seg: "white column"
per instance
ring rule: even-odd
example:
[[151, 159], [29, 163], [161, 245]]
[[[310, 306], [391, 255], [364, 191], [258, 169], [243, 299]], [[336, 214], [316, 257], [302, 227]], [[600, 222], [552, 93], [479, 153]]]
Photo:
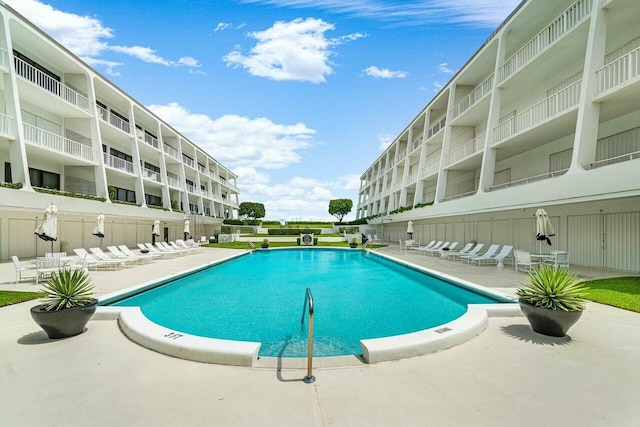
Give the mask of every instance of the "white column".
[[418, 166], [416, 186], [414, 201], [414, 205], [418, 204], [423, 203], [424, 182], [421, 178], [422, 174], [422, 169], [426, 166], [427, 148], [426, 140], [427, 140], [428, 129], [430, 118], [430, 112], [427, 110], [425, 113], [423, 130], [422, 131], [422, 142], [420, 150], [420, 157]]
[[134, 105], [129, 102], [129, 115], [131, 123], [130, 128], [132, 132], [130, 136], [131, 149], [133, 162], [134, 172], [136, 176], [135, 185], [136, 201], [143, 207], [147, 206], [146, 202], [142, 170], [141, 160], [136, 132], [137, 131], [134, 109]]
[[[440, 170], [437, 181], [436, 187], [435, 202], [437, 203], [442, 201], [446, 196], [448, 172], [445, 170], [446, 160], [450, 150], [450, 146], [452, 131], [452, 127], [447, 119], [445, 126], [443, 138], [440, 166]], [[449, 111], [451, 107], [455, 104], [456, 83], [452, 83], [449, 90], [447, 106], [445, 111]]]

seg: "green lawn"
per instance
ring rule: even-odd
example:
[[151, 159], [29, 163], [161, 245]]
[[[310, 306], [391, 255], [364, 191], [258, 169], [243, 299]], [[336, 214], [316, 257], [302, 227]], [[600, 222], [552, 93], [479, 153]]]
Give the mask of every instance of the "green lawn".
[[604, 304], [637, 312], [640, 312], [640, 277], [619, 277], [617, 278], [603, 279], [590, 281], [583, 283], [589, 288], [587, 296], [590, 300]]
[[0, 307], [14, 304], [43, 297], [45, 294], [42, 292], [30, 292], [12, 291], [0, 290]]
[[283, 226], [279, 224], [267, 225], [262, 225], [262, 228], [292, 228], [290, 229], [297, 228], [303, 229], [310, 228], [332, 228], [334, 224], [330, 223], [326, 223], [324, 224], [287, 224]]
[[[242, 233], [241, 236], [244, 237], [253, 237], [262, 239], [271, 237], [271, 235], [266, 234], [248, 233]], [[343, 235], [336, 233], [333, 233], [329, 234], [313, 235], [316, 237], [320, 236], [323, 237], [343, 237]], [[274, 235], [272, 237], [285, 237], [288, 235]], [[294, 236], [299, 237], [300, 232], [296, 234], [292, 234], [287, 236]]]
[[[236, 241], [231, 243], [209, 244], [203, 246], [218, 248], [245, 249], [248, 247], [247, 242]], [[319, 242], [317, 246], [322, 247], [349, 247], [349, 244], [346, 242]], [[270, 247], [298, 247], [297, 242], [269, 242]], [[367, 246], [368, 249], [373, 249], [383, 247], [387, 245], [372, 245]], [[257, 249], [260, 247], [261, 241], [253, 242]], [[359, 248], [363, 247], [359, 244]]]

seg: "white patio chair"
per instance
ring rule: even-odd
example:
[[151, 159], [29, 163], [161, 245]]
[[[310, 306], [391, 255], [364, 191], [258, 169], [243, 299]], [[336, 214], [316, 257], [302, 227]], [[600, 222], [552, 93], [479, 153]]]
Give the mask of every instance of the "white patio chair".
[[447, 251], [443, 251], [440, 255], [448, 259], [456, 259], [460, 257], [458, 256], [465, 255], [471, 250], [471, 249], [474, 245], [473, 243], [468, 243], [459, 251], [451, 250]]
[[135, 256], [131, 257], [132, 256], [127, 255], [121, 251], [115, 246], [107, 246], [107, 249], [115, 259], [118, 259], [130, 262], [137, 262], [142, 263], [148, 261], [150, 257], [139, 257]]
[[139, 253], [137, 254], [133, 252], [125, 245], [118, 245], [118, 249], [125, 255], [131, 258], [139, 258], [143, 260], [150, 260], [148, 261], [155, 260], [153, 259], [160, 257], [156, 255], [151, 253]]
[[20, 261], [18, 257], [14, 255], [11, 257], [16, 271], [16, 285], [22, 280], [22, 272], [33, 272], [37, 274], [36, 270], [37, 266], [35, 262], [31, 261]]
[[434, 256], [439, 256], [444, 257], [448, 256], [446, 255], [450, 250], [454, 250], [458, 245], [459, 242], [452, 242], [452, 243], [446, 246], [441, 247], [437, 252], [431, 254]]
[[485, 244], [481, 243], [476, 245], [473, 249], [466, 254], [458, 254], [457, 258], [461, 260], [468, 260], [469, 258], [473, 258], [481, 255], [479, 255], [479, 254], [484, 245]]
[[555, 270], [559, 267], [564, 268], [569, 268], [569, 260], [568, 253], [566, 252], [557, 251], [554, 258], [544, 260], [544, 264], [553, 265]]
[[80, 258], [82, 263], [82, 267], [90, 269], [92, 266], [96, 271], [98, 267], [106, 267], [113, 268], [114, 270], [118, 268], [118, 266], [123, 264], [123, 261], [116, 260], [108, 261], [99, 260], [94, 257], [90, 254], [83, 248], [72, 249]]
[[433, 240], [426, 245], [413, 248], [413, 250], [418, 251], [416, 252], [426, 251], [426, 250], [431, 248], [436, 242], [437, 241]]
[[126, 266], [135, 260], [129, 259], [115, 259], [111, 257], [104, 253], [101, 249], [97, 247], [89, 248], [89, 249], [94, 256], [100, 261], [107, 262], [120, 263], [116, 265], [122, 265]]
[[448, 241], [438, 246], [435, 246], [429, 249], [425, 250], [425, 254], [431, 256], [439, 255], [439, 252], [441, 249], [449, 246], [451, 242]]
[[516, 272], [523, 269], [532, 270], [534, 266], [540, 265], [540, 263], [532, 260], [529, 252], [524, 251], [520, 250], [516, 250], [514, 253], [514, 267]]
[[[192, 253], [194, 249], [190, 248], [183, 248], [177, 245], [174, 241], [170, 241], [168, 244], [170, 248], [181, 253], [188, 254]], [[167, 245], [166, 242], [165, 245]]]
[[426, 254], [427, 252], [428, 251], [442, 247], [443, 241], [438, 241], [435, 243], [429, 243], [431, 244], [424, 246], [426, 247], [421, 247], [417, 249], [418, 253], [421, 253]]
[[464, 258], [469, 262], [467, 263], [475, 262], [479, 260], [479, 264], [488, 260], [493, 261], [495, 261], [494, 257], [498, 251], [501, 245], [493, 244], [488, 249], [484, 254], [473, 257]]

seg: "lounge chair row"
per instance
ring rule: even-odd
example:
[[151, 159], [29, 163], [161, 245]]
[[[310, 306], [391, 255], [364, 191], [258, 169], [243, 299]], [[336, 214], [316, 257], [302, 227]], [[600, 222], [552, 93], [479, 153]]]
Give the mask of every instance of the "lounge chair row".
[[451, 260], [460, 260], [480, 265], [491, 264], [502, 266], [505, 260], [510, 260], [512, 257], [513, 246], [509, 245], [504, 245], [500, 250], [500, 245], [496, 244], [492, 244], [485, 252], [481, 252], [485, 245], [481, 243], [480, 244], [468, 243], [458, 251], [454, 249], [458, 247], [458, 242], [431, 241], [430, 243], [424, 246], [418, 246], [410, 248], [419, 253], [432, 256], [439, 256]]

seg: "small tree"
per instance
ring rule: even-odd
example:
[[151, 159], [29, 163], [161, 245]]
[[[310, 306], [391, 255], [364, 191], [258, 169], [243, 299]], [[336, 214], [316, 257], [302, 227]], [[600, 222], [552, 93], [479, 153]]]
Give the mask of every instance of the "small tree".
[[262, 203], [252, 202], [241, 202], [239, 206], [238, 214], [241, 218], [254, 220], [265, 217], [265, 208]]
[[339, 220], [339, 223], [342, 223], [343, 218], [349, 213], [351, 212], [353, 205], [353, 201], [350, 199], [335, 199], [331, 200], [330, 199], [328, 212]]

